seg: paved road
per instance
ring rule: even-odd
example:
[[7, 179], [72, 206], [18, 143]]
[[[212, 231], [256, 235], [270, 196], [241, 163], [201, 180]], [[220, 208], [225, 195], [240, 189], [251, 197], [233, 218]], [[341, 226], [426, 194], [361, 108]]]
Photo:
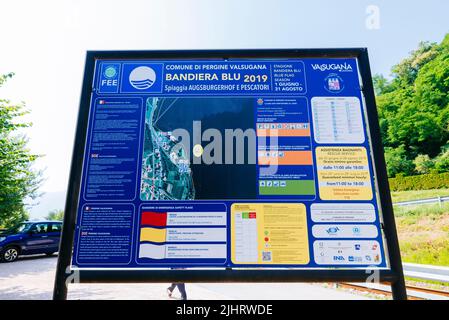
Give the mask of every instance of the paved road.
[[[343, 300], [362, 299], [368, 299], [367, 297], [356, 295], [348, 292], [327, 288], [320, 284], [289, 284], [285, 283], [267, 284], [263, 283], [251, 284], [208, 284], [186, 284], [189, 299], [196, 299], [200, 300], [207, 299], [215, 300], [242, 299], [268, 300], [279, 299], [339, 299]], [[0, 263], [0, 300], [13, 299], [51, 299], [57, 257], [35, 256], [31, 257], [25, 257], [13, 263]], [[120, 285], [110, 284], [74, 284], [69, 287], [69, 299], [168, 299], [166, 295], [166, 284], [124, 284]], [[179, 298], [179, 293], [175, 292], [174, 298]]]

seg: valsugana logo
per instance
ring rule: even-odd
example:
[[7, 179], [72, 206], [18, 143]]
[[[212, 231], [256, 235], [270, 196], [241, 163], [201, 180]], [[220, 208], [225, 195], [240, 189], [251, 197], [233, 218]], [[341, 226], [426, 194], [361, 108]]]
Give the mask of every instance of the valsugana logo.
[[156, 75], [155, 71], [151, 68], [146, 66], [141, 66], [136, 68], [130, 73], [129, 78], [130, 84], [135, 88], [139, 90], [144, 90], [150, 88], [154, 83], [156, 79]]
[[354, 71], [353, 70], [351, 65], [347, 63], [342, 63], [344, 64], [312, 64], [312, 66], [313, 70], [328, 71], [350, 72]]

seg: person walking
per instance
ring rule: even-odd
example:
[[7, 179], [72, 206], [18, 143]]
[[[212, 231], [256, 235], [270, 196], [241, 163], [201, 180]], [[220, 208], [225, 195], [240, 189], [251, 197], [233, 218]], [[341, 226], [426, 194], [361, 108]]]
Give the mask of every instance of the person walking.
[[176, 286], [181, 294], [181, 299], [183, 300], [187, 300], [187, 294], [185, 288], [185, 283], [172, 283], [167, 289], [168, 296], [171, 297], [172, 297], [173, 291], [175, 288]]

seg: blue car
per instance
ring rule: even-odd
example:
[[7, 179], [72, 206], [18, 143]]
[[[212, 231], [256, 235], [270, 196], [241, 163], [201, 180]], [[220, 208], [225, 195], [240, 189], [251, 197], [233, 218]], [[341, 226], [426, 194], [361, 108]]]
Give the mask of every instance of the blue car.
[[16, 260], [19, 255], [23, 255], [42, 254], [51, 255], [58, 251], [62, 227], [62, 222], [54, 221], [40, 221], [36, 222], [24, 222], [10, 229], [0, 233], [0, 260], [7, 262], [12, 262]]

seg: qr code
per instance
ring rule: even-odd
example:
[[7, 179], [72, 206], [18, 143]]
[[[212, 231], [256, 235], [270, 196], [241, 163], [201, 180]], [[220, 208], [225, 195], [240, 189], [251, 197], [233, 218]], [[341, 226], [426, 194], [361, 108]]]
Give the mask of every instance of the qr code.
[[270, 261], [272, 261], [272, 252], [270, 251], [262, 251], [262, 261], [272, 262]]

